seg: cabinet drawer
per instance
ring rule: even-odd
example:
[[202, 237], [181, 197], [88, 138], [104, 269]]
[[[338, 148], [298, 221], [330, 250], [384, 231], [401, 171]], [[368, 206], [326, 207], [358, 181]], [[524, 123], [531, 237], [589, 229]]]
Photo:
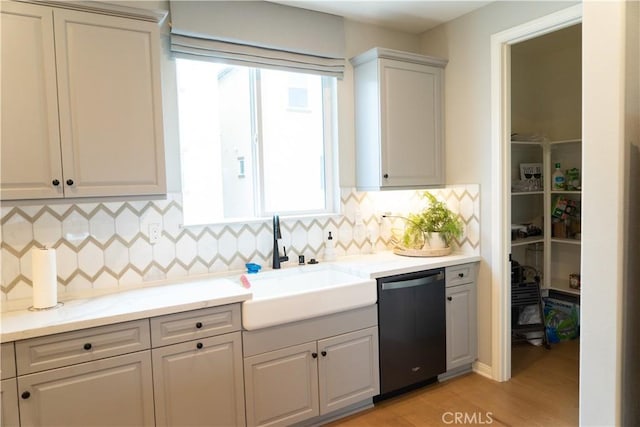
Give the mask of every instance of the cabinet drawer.
[[466, 264], [449, 267], [445, 268], [445, 277], [446, 287], [447, 287], [474, 282], [476, 278], [476, 263], [470, 263]]
[[148, 349], [150, 345], [150, 337], [148, 320], [144, 319], [136, 321], [122, 323], [36, 338], [16, 342], [17, 370], [20, 375], [46, 370], [133, 352]]
[[16, 376], [15, 355], [14, 344], [12, 341], [7, 343], [3, 343], [0, 348], [0, 373], [1, 379], [11, 378]]
[[240, 330], [241, 326], [240, 313], [240, 305], [237, 304], [223, 306], [203, 309], [163, 316], [151, 319], [151, 339], [153, 347], [158, 347], [196, 339], [208, 337]]

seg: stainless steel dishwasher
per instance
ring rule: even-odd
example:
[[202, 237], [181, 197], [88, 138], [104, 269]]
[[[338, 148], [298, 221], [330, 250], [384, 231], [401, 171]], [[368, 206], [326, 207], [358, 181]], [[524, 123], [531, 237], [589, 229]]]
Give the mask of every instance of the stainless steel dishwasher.
[[398, 275], [378, 279], [378, 305], [381, 396], [377, 400], [399, 393], [436, 380], [438, 375], [446, 371], [446, 328], [445, 305], [445, 277], [444, 268]]

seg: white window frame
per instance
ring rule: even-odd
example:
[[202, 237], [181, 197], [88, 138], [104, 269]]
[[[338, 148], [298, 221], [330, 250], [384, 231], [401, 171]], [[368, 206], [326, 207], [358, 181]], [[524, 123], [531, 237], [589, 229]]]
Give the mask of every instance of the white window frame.
[[[320, 76], [322, 81], [323, 126], [324, 156], [324, 188], [325, 208], [314, 210], [284, 211], [272, 212], [265, 209], [266, 204], [264, 182], [264, 163], [262, 134], [261, 87], [260, 68], [250, 68], [250, 99], [252, 115], [251, 120], [252, 148], [251, 153], [256, 170], [252, 171], [253, 175], [254, 194], [253, 207], [254, 216], [249, 218], [244, 217], [226, 218], [213, 218], [205, 224], [185, 224], [185, 226], [193, 226], [211, 224], [230, 224], [244, 222], [262, 221], [276, 214], [284, 218], [297, 218], [339, 215], [339, 189], [337, 175], [338, 168], [337, 149], [337, 122], [338, 118], [337, 105], [337, 82], [335, 77]], [[181, 168], [185, 165], [181, 163]]]

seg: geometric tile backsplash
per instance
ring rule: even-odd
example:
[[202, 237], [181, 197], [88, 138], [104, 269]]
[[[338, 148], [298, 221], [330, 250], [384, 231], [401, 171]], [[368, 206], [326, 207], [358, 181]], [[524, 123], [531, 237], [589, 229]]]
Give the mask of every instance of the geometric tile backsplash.
[[[55, 202], [50, 204], [6, 206], [1, 207], [1, 300], [31, 299], [31, 248], [44, 246], [56, 248], [58, 292], [136, 285], [148, 281], [192, 275], [242, 269], [247, 261], [270, 267], [272, 246], [271, 219], [249, 223], [182, 227], [181, 194], [174, 193], [161, 200], [137, 200], [98, 202]], [[282, 238], [292, 263], [300, 253], [307, 258], [322, 258], [326, 236], [332, 231], [338, 256], [390, 249], [394, 246], [394, 229], [402, 227], [402, 219], [381, 219], [381, 213], [403, 215], [418, 208], [423, 204], [419, 191], [361, 192], [353, 189], [341, 189], [341, 214], [292, 219], [281, 218]], [[465, 234], [456, 242], [457, 250], [471, 254], [479, 254], [480, 229], [479, 185], [452, 186], [430, 191], [447, 204], [465, 223]], [[156, 244], [151, 244], [149, 238], [149, 224], [159, 224], [161, 232]]]

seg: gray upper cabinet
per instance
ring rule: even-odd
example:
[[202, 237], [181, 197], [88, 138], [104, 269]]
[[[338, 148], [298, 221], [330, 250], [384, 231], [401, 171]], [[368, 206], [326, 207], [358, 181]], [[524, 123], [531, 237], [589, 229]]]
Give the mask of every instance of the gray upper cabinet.
[[2, 176], [0, 189], [2, 200], [21, 199], [159, 194], [166, 193], [164, 151], [160, 83], [160, 60], [159, 29], [156, 23], [85, 12], [7, 1], [2, 3], [2, 108]]
[[470, 367], [477, 357], [477, 304], [475, 274], [477, 264], [465, 264], [465, 265], [447, 268], [445, 273], [446, 277], [446, 327], [447, 333], [446, 350], [447, 372], [464, 367]]
[[228, 334], [152, 349], [152, 359], [153, 363], [156, 421], [156, 426], [240, 426], [245, 425], [241, 338], [240, 331]]
[[443, 76], [446, 60], [415, 54], [380, 48], [374, 48], [350, 60], [354, 67], [355, 93], [356, 166], [356, 186], [362, 190], [370, 190], [440, 186], [444, 184], [444, 116]]

